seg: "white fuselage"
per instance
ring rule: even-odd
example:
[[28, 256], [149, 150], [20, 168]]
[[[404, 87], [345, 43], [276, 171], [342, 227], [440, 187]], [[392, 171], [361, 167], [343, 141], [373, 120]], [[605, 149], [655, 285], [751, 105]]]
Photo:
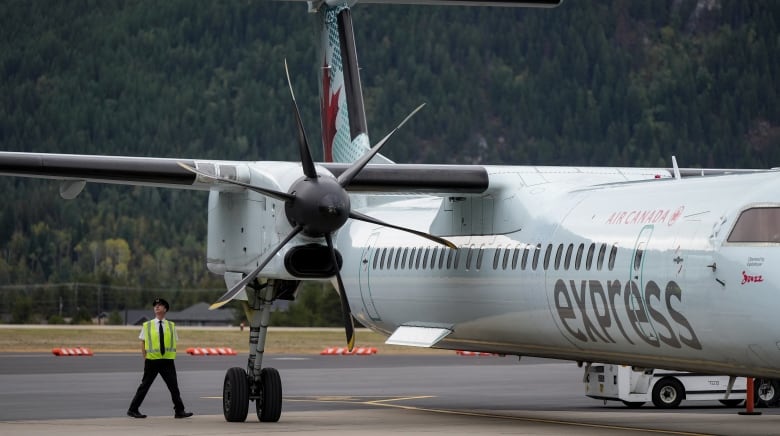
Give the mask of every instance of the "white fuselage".
[[[489, 167], [491, 186], [489, 193], [478, 199], [435, 197], [398, 197], [360, 210], [377, 218], [446, 237], [460, 247], [455, 251], [400, 231], [351, 220], [339, 233], [337, 245], [344, 258], [342, 273], [354, 315], [367, 327], [389, 334], [402, 325], [435, 326], [453, 330], [437, 347], [704, 371], [780, 377], [780, 331], [775, 320], [780, 308], [780, 283], [774, 274], [780, 251], [777, 240], [744, 243], [726, 242], [741, 211], [753, 207], [780, 207], [780, 179], [776, 173], [658, 180], [619, 183], [637, 178], [614, 169], [602, 173], [542, 172], [532, 167]], [[446, 203], [470, 203], [465, 211]]]

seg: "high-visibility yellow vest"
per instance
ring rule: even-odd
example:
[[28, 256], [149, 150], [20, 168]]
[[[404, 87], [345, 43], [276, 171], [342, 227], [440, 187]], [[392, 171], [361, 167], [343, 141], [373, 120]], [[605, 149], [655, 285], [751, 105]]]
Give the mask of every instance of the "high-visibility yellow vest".
[[164, 356], [159, 348], [159, 334], [157, 326], [157, 320], [153, 319], [144, 323], [143, 326], [145, 341], [146, 359], [152, 360], [163, 359], [174, 359], [176, 356], [176, 345], [175, 324], [165, 319], [164, 338], [165, 352]]

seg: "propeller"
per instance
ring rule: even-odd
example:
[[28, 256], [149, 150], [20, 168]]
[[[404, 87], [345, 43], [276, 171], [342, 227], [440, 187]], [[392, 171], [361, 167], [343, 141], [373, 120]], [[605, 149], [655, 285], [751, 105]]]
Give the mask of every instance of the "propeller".
[[355, 344], [354, 323], [342, 278], [339, 269], [332, 234], [342, 227], [349, 218], [403, 231], [422, 237], [454, 249], [455, 245], [445, 239], [423, 232], [387, 223], [351, 209], [350, 199], [346, 189], [350, 183], [387, 142], [397, 130], [425, 105], [421, 105], [413, 111], [394, 129], [378, 142], [364, 155], [338, 177], [317, 174], [310, 152], [310, 148], [294, 93], [286, 61], [285, 71], [294, 109], [303, 176], [294, 182], [286, 193], [256, 186], [210, 174], [179, 162], [181, 167], [202, 177], [242, 187], [285, 203], [285, 215], [293, 228], [266, 256], [253, 270], [211, 305], [210, 309], [219, 308], [237, 296], [245, 287], [257, 277], [262, 270], [285, 245], [296, 236], [301, 233], [311, 237], [323, 237], [327, 244], [336, 273], [337, 292], [340, 299], [347, 342], [350, 351]]

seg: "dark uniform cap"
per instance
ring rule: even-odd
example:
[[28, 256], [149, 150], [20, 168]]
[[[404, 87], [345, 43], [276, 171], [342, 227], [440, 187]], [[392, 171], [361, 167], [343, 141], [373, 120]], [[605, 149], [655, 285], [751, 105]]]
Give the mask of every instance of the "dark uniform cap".
[[153, 302], [153, 307], [159, 304], [163, 305], [165, 308], [167, 313], [168, 310], [169, 312], [169, 303], [165, 300], [161, 298], [157, 297]]

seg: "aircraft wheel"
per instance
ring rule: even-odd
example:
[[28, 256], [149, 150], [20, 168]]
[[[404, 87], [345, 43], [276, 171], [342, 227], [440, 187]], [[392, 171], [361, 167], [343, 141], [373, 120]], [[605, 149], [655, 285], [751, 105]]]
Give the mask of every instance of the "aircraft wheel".
[[777, 404], [780, 399], [780, 388], [777, 381], [769, 379], [756, 379], [754, 389], [756, 400], [755, 405], [758, 407], [771, 407]]
[[674, 408], [678, 407], [685, 394], [684, 388], [680, 382], [673, 378], [665, 378], [658, 381], [653, 388], [652, 397], [653, 404], [658, 408]]
[[720, 403], [727, 407], [736, 407], [740, 405], [743, 401], [744, 400], [734, 399], [728, 399], [726, 400], [719, 400]]
[[625, 406], [631, 409], [634, 409], [642, 407], [645, 403], [646, 402], [636, 402], [622, 401]]
[[261, 398], [256, 401], [256, 411], [258, 418], [261, 422], [277, 422], [280, 418], [282, 407], [282, 385], [280, 376], [277, 370], [273, 368], [263, 368], [261, 371]]
[[223, 385], [223, 411], [226, 421], [231, 422], [245, 422], [248, 413], [249, 397], [249, 383], [246, 372], [243, 368], [237, 367], [233, 367], [228, 370], [225, 377]]

